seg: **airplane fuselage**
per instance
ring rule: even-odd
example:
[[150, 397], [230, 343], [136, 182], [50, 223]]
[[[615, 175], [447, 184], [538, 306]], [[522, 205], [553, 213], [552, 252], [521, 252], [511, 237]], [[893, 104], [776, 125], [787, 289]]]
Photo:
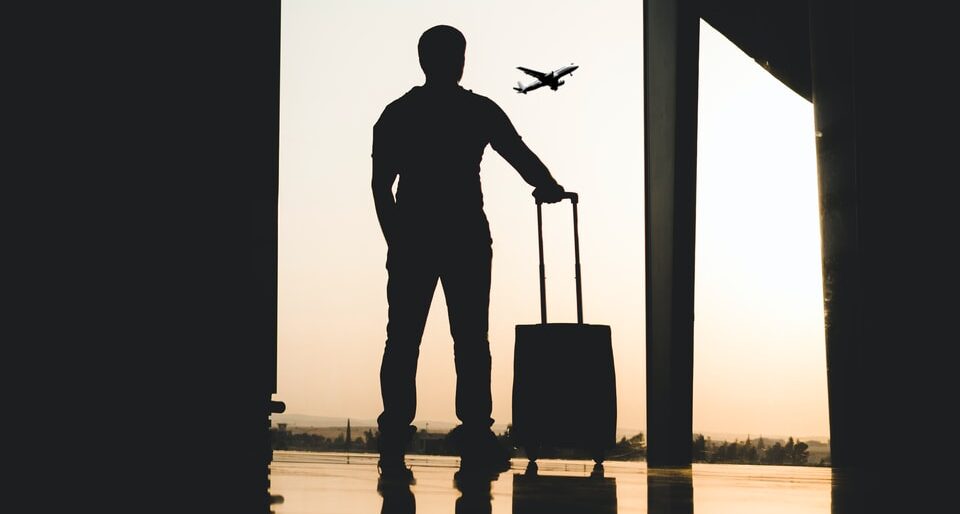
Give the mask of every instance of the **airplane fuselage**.
[[514, 89], [519, 93], [526, 93], [535, 89], [546, 86], [555, 91], [566, 82], [560, 79], [568, 74], [572, 76], [572, 72], [580, 67], [576, 65], [572, 64], [547, 73], [543, 73], [521, 67], [517, 67], [522, 71], [536, 78], [536, 81], [525, 86], [520, 81]]

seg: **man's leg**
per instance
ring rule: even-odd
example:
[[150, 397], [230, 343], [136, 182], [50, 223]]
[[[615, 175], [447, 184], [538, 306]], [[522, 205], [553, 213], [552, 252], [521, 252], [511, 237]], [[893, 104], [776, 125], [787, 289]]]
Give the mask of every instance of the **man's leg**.
[[415, 416], [416, 406], [416, 375], [420, 344], [427, 316], [439, 275], [410, 251], [405, 255], [392, 249], [387, 266], [389, 276], [387, 289], [388, 303], [388, 315], [387, 336], [380, 372], [381, 393], [384, 409], [378, 419], [380, 433], [379, 448], [382, 465], [402, 466], [405, 449], [415, 428], [411, 424]]
[[489, 301], [492, 251], [488, 244], [472, 248], [464, 246], [445, 262], [441, 278], [447, 303], [450, 326], [453, 338], [457, 376], [456, 399], [456, 414], [463, 424], [459, 427], [455, 438], [460, 450], [464, 467], [473, 462], [480, 468], [502, 470], [509, 466], [508, 456], [503, 448], [499, 446], [490, 428], [492, 424], [491, 373], [491, 358], [488, 339]]
[[457, 375], [456, 398], [456, 414], [465, 427], [472, 429], [488, 429], [493, 422], [491, 418], [492, 406], [490, 385], [491, 369], [491, 359], [488, 337], [489, 302], [491, 267], [491, 251], [488, 245], [472, 251], [466, 249], [445, 261], [441, 278], [448, 309], [449, 324], [454, 343], [455, 364]]

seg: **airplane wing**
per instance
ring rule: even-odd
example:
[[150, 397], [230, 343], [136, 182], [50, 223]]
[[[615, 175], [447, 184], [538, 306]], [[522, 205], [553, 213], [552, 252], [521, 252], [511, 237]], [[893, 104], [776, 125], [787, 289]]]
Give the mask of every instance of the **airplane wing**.
[[538, 81], [523, 88], [523, 92], [525, 93], [539, 88], [544, 86], [545, 84], [542, 82], [538, 80]]
[[525, 73], [534, 77], [541, 80], [547, 75], [545, 74], [537, 71], [522, 67], [517, 67], [517, 68]]

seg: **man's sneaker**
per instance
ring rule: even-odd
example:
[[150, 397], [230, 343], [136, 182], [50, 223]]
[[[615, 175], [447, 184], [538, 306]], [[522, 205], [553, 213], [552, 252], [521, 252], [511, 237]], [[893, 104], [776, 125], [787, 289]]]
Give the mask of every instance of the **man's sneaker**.
[[464, 430], [455, 438], [461, 455], [461, 469], [469, 473], [497, 473], [509, 470], [511, 465], [509, 452], [500, 443], [491, 430], [487, 429], [476, 433], [471, 433]]
[[387, 461], [381, 460], [377, 464], [379, 476], [378, 486], [395, 484], [406, 485], [410, 485], [415, 483], [414, 475], [411, 469], [407, 467], [402, 459], [400, 460], [391, 460]]
[[379, 434], [378, 441], [378, 451], [380, 455], [377, 466], [380, 477], [380, 483], [384, 483], [408, 485], [414, 482], [412, 470], [405, 465], [404, 454], [407, 447], [416, 431], [416, 427], [411, 425], [394, 430], [388, 430]]

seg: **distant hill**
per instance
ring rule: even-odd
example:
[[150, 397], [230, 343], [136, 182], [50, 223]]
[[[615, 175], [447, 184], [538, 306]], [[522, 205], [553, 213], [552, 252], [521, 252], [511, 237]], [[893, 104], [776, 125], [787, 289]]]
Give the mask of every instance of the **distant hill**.
[[[345, 427], [348, 418], [344, 417], [318, 416], [293, 413], [284, 413], [271, 415], [273, 427], [280, 423], [285, 423], [291, 427], [309, 427], [320, 428]], [[426, 429], [432, 432], [447, 432], [455, 427], [455, 423], [448, 422], [426, 421], [417, 420], [413, 423], [421, 430]], [[377, 427], [376, 419], [366, 418], [349, 418], [352, 427]], [[494, 430], [501, 431], [505, 429], [507, 425], [494, 425]]]
[[818, 441], [825, 444], [829, 443], [829, 436], [804, 436], [754, 433], [749, 434], [739, 433], [706, 432], [694, 430], [694, 434], [702, 434], [705, 438], [709, 438], [715, 441], [726, 441], [731, 442], [736, 441], [745, 441], [749, 435], [752, 442], [763, 436], [764, 441], [771, 444], [778, 442], [785, 443], [789, 437], [794, 437], [794, 439], [806, 442], [811, 441]]
[[[321, 428], [346, 427], [347, 417], [318, 416], [293, 413], [272, 414], [272, 422], [275, 427], [279, 423], [286, 423], [291, 427], [310, 427]], [[457, 423], [445, 421], [432, 421], [415, 420], [414, 424], [421, 430], [426, 429], [431, 432], [447, 432], [455, 427]], [[695, 430], [694, 433], [701, 434], [715, 441], [745, 441], [748, 434], [737, 433], [703, 432]], [[351, 427], [377, 427], [376, 420], [371, 418], [350, 418]], [[789, 436], [774, 434], [749, 434], [750, 439], [755, 440], [761, 436], [771, 443], [778, 441], [785, 442]], [[624, 437], [630, 438], [645, 429], [618, 427], [615, 434], [618, 440]], [[818, 441], [828, 444], [829, 436], [802, 436], [792, 436], [803, 441]], [[498, 423], [493, 425], [494, 432], [501, 433], [506, 429], [507, 423]]]
[[[313, 427], [298, 425], [287, 426], [287, 432], [291, 434], [305, 434], [321, 436], [327, 439], [336, 439], [337, 437], [345, 435], [346, 430], [345, 426], [327, 427]], [[369, 426], [357, 426], [353, 425], [351, 420], [351, 427], [352, 431], [351, 436], [352, 439], [363, 438], [363, 434], [368, 430], [375, 431], [377, 427]]]
[[[343, 417], [317, 416], [292, 413], [284, 413], [280, 414], [273, 414], [271, 417], [274, 427], [279, 423], [285, 423], [291, 426], [314, 427], [331, 427], [346, 426], [347, 418]], [[351, 425], [358, 426], [377, 426], [376, 420], [372, 419], [350, 418]]]

